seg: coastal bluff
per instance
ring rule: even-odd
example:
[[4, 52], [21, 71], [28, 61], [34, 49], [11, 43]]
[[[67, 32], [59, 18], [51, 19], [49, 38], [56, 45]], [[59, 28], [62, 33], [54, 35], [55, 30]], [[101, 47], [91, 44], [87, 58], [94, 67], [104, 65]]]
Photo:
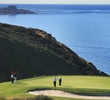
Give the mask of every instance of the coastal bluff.
[[61, 43], [54, 38], [56, 37], [52, 37], [52, 35], [42, 30], [35, 28], [27, 28], [20, 26], [11, 25], [2, 23], [0, 23], [0, 82], [9, 81], [10, 79], [11, 71], [13, 70], [17, 72], [18, 79], [30, 78], [31, 77], [43, 75], [89, 75], [104, 76], [108, 76], [107, 74], [102, 71], [99, 71], [91, 62], [87, 61], [81, 57], [77, 56], [79, 55], [77, 54], [68, 47], [62, 43]]
[[13, 5], [11, 5], [7, 7], [0, 8], [0, 15], [14, 14], [36, 14], [38, 13], [28, 10], [22, 9], [18, 9], [17, 6]]

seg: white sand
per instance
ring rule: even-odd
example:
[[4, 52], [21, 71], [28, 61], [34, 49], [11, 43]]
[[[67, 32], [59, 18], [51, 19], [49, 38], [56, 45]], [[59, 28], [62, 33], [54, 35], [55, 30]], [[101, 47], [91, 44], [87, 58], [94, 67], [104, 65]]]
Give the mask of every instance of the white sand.
[[92, 99], [96, 100], [94, 99], [103, 100], [110, 100], [110, 96], [86, 96], [74, 94], [62, 91], [56, 90], [41, 90], [39, 91], [31, 91], [28, 93], [35, 95], [43, 95], [52, 96], [63, 97], [76, 98], [89, 99], [91, 99], [94, 100]]

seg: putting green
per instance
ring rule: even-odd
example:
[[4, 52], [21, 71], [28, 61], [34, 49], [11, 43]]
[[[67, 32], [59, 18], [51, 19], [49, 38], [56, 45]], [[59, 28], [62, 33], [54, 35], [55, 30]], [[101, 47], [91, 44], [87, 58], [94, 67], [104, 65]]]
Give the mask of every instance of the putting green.
[[[69, 88], [85, 88], [100, 89], [110, 89], [110, 83], [109, 85], [110, 81], [110, 77], [106, 77], [92, 76], [56, 76], [57, 78], [57, 87], [59, 87], [58, 82], [58, 78], [61, 77], [62, 77], [62, 87]], [[48, 76], [46, 77], [40, 77], [28, 80], [24, 80], [23, 83], [25, 83], [31, 86], [46, 86], [53, 87], [53, 80], [54, 76]]]

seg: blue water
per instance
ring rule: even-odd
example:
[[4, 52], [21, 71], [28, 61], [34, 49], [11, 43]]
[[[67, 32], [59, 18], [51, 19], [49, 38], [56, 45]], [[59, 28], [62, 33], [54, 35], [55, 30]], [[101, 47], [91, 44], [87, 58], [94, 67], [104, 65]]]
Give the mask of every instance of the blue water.
[[[110, 5], [64, 5], [17, 5], [18, 8], [29, 9], [37, 12], [40, 14], [36, 14], [28, 15], [30, 14], [8, 15], [0, 15], [0, 22], [5, 23], [27, 27], [36, 28], [46, 31], [48, 33], [49, 33], [59, 41], [67, 46], [75, 52], [81, 57], [88, 61], [93, 63], [97, 68], [98, 69], [105, 72], [110, 75], [110, 50], [110, 44], [109, 46], [110, 40]], [[3, 7], [8, 5], [0, 5], [0, 7]]]

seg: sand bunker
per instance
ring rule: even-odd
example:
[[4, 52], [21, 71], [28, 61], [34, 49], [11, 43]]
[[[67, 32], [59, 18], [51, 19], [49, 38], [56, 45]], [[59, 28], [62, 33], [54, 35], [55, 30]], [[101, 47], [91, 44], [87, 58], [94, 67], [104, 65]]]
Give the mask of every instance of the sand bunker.
[[94, 99], [103, 100], [110, 100], [110, 96], [86, 96], [78, 95], [66, 92], [57, 90], [41, 90], [39, 91], [31, 91], [28, 93], [35, 95], [43, 95], [52, 96], [63, 97], [76, 98], [89, 99], [93, 99], [96, 100]]

